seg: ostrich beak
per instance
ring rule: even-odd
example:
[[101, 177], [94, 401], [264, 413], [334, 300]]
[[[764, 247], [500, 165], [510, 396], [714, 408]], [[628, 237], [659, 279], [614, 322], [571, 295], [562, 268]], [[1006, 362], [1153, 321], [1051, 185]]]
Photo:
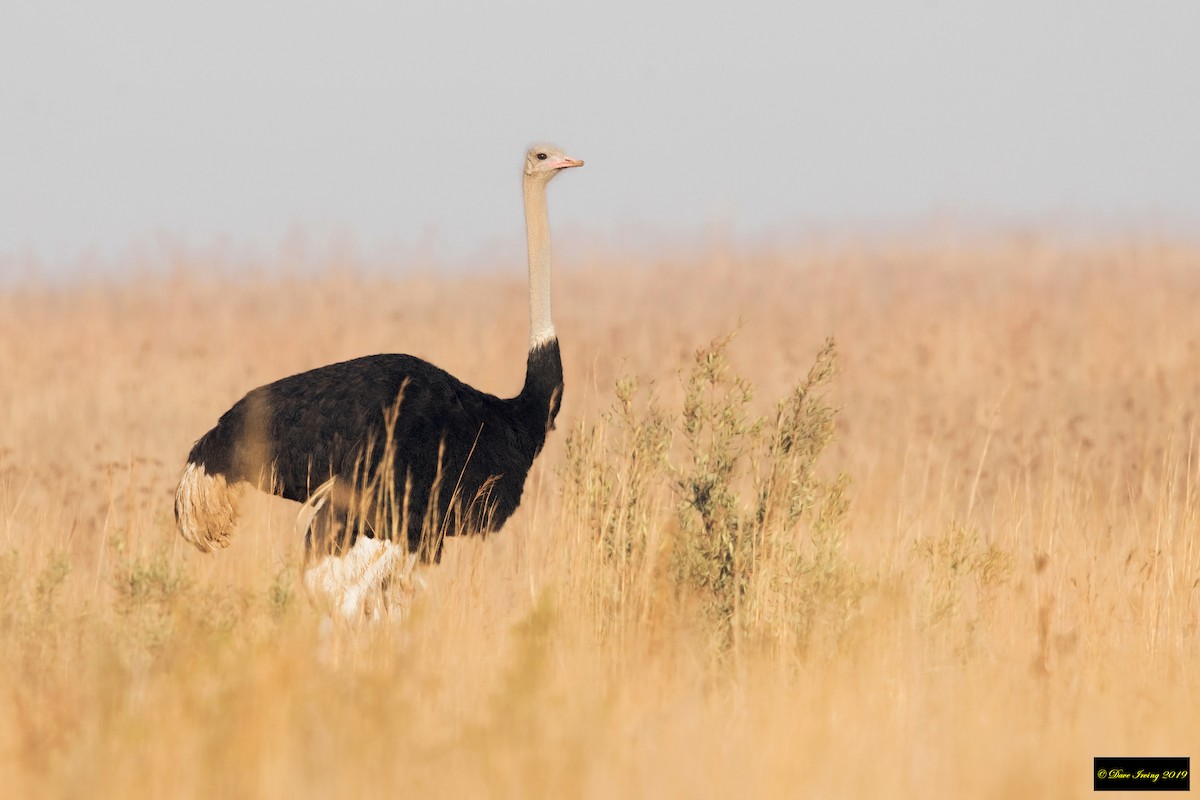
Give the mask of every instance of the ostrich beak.
[[576, 167], [580, 167], [584, 165], [584, 161], [568, 158], [564, 158], [552, 163], [551, 166], [557, 169]]

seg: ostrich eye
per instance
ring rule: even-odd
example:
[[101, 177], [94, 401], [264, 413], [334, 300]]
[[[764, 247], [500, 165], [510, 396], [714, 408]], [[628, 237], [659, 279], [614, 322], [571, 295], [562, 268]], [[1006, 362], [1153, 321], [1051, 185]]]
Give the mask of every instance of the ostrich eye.
[[537, 157], [538, 160], [546, 160], [548, 154], [544, 153], [537, 153], [536, 157]]

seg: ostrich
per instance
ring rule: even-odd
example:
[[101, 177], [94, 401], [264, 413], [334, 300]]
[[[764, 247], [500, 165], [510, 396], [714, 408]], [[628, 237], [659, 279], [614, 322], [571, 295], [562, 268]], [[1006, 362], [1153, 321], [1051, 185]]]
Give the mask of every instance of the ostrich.
[[347, 618], [360, 613], [367, 595], [380, 587], [407, 556], [406, 576], [419, 558], [426, 563], [440, 560], [444, 535], [496, 532], [518, 507], [528, 472], [555, 423], [563, 387], [560, 349], [551, 317], [549, 231], [545, 192], [549, 181], [563, 169], [584, 165], [550, 145], [534, 145], [526, 154], [523, 172], [530, 306], [530, 334], [525, 383], [517, 396], [505, 400], [470, 387], [438, 367], [410, 355], [374, 355], [316, 368], [252, 390], [222, 415], [216, 425], [194, 444], [175, 494], [175, 517], [182, 536], [203, 552], [228, 546], [242, 492], [249, 486], [303, 503], [296, 525], [305, 538], [305, 586], [313, 593], [326, 595]]

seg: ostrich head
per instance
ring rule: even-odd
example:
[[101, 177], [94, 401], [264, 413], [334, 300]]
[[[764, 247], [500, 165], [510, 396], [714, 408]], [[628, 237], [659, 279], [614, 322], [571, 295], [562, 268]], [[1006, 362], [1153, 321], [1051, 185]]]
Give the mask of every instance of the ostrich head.
[[528, 150], [524, 167], [524, 174], [528, 177], [548, 181], [563, 169], [583, 166], [584, 161], [571, 158], [558, 148], [547, 144], [536, 144]]

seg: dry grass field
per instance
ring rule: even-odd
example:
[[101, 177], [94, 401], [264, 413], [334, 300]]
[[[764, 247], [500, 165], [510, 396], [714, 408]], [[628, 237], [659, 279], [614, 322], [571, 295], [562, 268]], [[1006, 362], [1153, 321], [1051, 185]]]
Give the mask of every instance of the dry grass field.
[[[615, 252], [561, 267], [555, 278], [555, 313], [567, 375], [564, 407], [515, 518], [489, 540], [454, 541], [415, 598], [395, 597], [390, 618], [320, 636], [321, 618], [301, 591], [294, 504], [266, 497], [251, 501], [228, 551], [202, 556], [179, 539], [171, 516], [174, 485], [191, 444], [247, 389], [299, 370], [363, 354], [410, 351], [495, 394], [515, 394], [523, 377], [527, 316], [523, 266], [479, 276], [379, 275], [345, 262], [305, 281], [266, 269], [214, 278], [211, 262], [181, 256], [151, 277], [0, 289], [0, 792], [6, 797], [590, 797], [1078, 797], [1091, 795], [1093, 755], [1200, 755], [1200, 550], [1200, 249], [1145, 240], [1090, 245], [1019, 236], [991, 241], [729, 248], [625, 260]], [[800, 392], [828, 336], [836, 340], [836, 371]]]

